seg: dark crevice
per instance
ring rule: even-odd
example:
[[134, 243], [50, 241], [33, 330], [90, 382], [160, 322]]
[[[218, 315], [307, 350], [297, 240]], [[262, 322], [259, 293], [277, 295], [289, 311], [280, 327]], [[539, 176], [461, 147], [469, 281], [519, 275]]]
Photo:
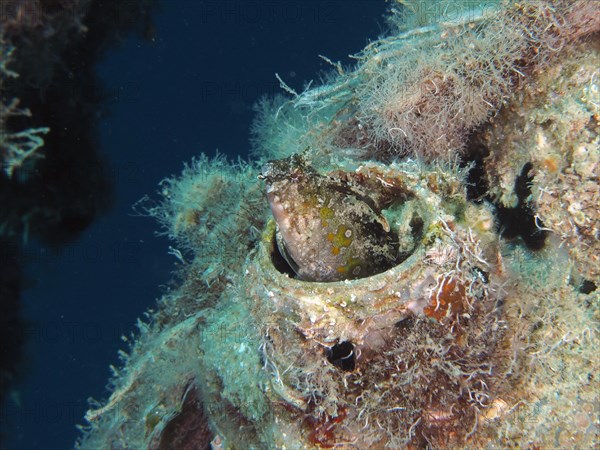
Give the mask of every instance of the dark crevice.
[[597, 288], [596, 284], [593, 281], [585, 279], [581, 284], [579, 288], [579, 292], [585, 294], [589, 294], [595, 291]]
[[417, 242], [421, 239], [423, 233], [424, 223], [423, 219], [422, 218], [418, 216], [414, 216], [411, 220], [409, 224], [414, 241]]
[[328, 361], [336, 367], [345, 371], [353, 371], [355, 368], [355, 360], [354, 345], [349, 341], [343, 341], [329, 348], [326, 353]]
[[412, 328], [415, 322], [414, 317], [410, 316], [406, 316], [401, 319], [395, 323], [395, 327], [399, 330], [408, 330]]
[[515, 181], [514, 190], [518, 200], [516, 207], [507, 207], [502, 205], [489, 194], [489, 188], [485, 173], [484, 159], [489, 155], [489, 150], [483, 145], [479, 143], [472, 143], [468, 149], [468, 156], [463, 162], [463, 167], [469, 167], [467, 178], [467, 199], [476, 203], [487, 201], [495, 207], [495, 211], [497, 231], [506, 239], [521, 238], [527, 247], [532, 250], [538, 250], [543, 248], [548, 232], [543, 230], [544, 226], [540, 218], [536, 222], [535, 212], [529, 198], [531, 194], [531, 184], [533, 180], [533, 164], [529, 162], [525, 164]]
[[473, 270], [476, 274], [476, 276], [480, 277], [482, 281], [486, 284], [489, 283], [489, 272], [485, 271], [479, 267], [474, 267]]
[[476, 145], [472, 145], [469, 149], [470, 156], [466, 163], [471, 165], [470, 169], [467, 176], [467, 185], [466, 189], [467, 193], [467, 199], [474, 202], [479, 203], [483, 201], [486, 197], [488, 192], [488, 184], [485, 175], [484, 160], [489, 154], [488, 149], [482, 145], [478, 144]]
[[293, 269], [287, 261], [281, 254], [279, 250], [278, 246], [276, 242], [276, 236], [274, 232], [271, 245], [271, 259], [275, 269], [281, 273], [286, 274], [291, 278], [296, 278], [296, 274]]
[[498, 221], [499, 230], [503, 237], [510, 239], [511, 238], [521, 237], [528, 248], [532, 250], [538, 250], [544, 247], [547, 231], [543, 230], [544, 224], [538, 219], [536, 220], [534, 212], [528, 200], [531, 193], [531, 183], [533, 179], [532, 171], [533, 165], [529, 162], [523, 166], [521, 173], [516, 179], [514, 189], [518, 199], [517, 206], [510, 208], [500, 205], [496, 205], [496, 214]]

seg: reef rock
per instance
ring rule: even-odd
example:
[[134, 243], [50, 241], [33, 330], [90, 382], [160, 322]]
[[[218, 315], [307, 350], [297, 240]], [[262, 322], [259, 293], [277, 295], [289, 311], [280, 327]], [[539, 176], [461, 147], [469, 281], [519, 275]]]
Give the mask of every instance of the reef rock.
[[[162, 183], [162, 204], [148, 208], [186, 253], [182, 255], [182, 287], [164, 296], [119, 369], [115, 369], [114, 390], [107, 402], [88, 411], [89, 430], [78, 445], [84, 448], [191, 448], [212, 444], [212, 448], [517, 448], [598, 447], [598, 425], [598, 264], [590, 249], [597, 248], [597, 218], [590, 205], [597, 204], [598, 181], [597, 68], [588, 62], [597, 57], [598, 2], [442, 2], [427, 4], [442, 11], [459, 4], [464, 14], [435, 18], [414, 6], [408, 22], [396, 18], [397, 33], [371, 44], [360, 54], [358, 67], [325, 85], [293, 97], [260, 102], [255, 134], [257, 162], [235, 166], [201, 156], [178, 177]], [[564, 145], [568, 139], [581, 132], [574, 145]], [[567, 111], [577, 111], [575, 124]]]

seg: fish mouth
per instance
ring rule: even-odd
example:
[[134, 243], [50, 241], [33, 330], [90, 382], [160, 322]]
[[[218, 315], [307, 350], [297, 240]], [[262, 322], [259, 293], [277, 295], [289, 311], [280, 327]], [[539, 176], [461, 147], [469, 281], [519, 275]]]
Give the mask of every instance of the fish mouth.
[[271, 211], [277, 227], [276, 234], [276, 241], [279, 251], [282, 256], [288, 263], [297, 275], [298, 274], [299, 266], [294, 258], [296, 248], [302, 237], [297, 230], [295, 230], [292, 224], [292, 218], [278, 195], [273, 191], [267, 191], [267, 197]]
[[278, 225], [285, 221], [289, 217], [286, 213], [283, 205], [280, 198], [270, 186], [267, 190], [267, 199], [273, 216], [275, 220]]
[[296, 275], [300, 275], [300, 268], [299, 266], [290, 254], [288, 250], [284, 240], [281, 234], [278, 225], [275, 236], [275, 240], [277, 248], [280, 254], [288, 264], [292, 270]]

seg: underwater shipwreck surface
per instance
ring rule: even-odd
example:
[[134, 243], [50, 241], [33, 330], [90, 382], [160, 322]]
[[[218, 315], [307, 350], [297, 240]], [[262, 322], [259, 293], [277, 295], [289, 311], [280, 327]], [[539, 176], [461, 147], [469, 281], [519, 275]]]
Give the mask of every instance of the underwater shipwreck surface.
[[144, 208], [162, 224], [180, 258], [180, 287], [167, 293], [139, 325], [140, 333], [114, 372], [112, 396], [90, 408], [78, 448], [288, 448], [374, 448], [467, 447], [592, 448], [599, 445], [598, 327], [600, 267], [599, 250], [600, 5], [596, 1], [442, 2], [402, 2], [389, 13], [395, 31], [358, 52], [356, 68], [346, 69], [333, 62], [333, 74], [321, 85], [297, 92], [281, 81], [283, 95], [258, 103], [251, 163], [201, 156], [187, 165], [181, 175], [161, 183], [159, 201]]

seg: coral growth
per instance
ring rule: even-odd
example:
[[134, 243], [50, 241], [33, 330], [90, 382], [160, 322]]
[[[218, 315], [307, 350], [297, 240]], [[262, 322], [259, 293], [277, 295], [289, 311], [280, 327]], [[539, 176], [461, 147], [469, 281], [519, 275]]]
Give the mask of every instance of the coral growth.
[[[415, 2], [400, 2], [397, 17], [411, 17], [390, 36], [373, 43], [357, 56], [359, 65], [348, 73], [336, 64], [337, 74], [323, 85], [298, 94], [281, 82], [291, 99], [261, 100], [254, 132], [255, 164], [232, 164], [203, 156], [162, 186], [163, 201], [150, 209], [185, 251], [171, 250], [182, 259], [182, 286], [164, 297], [132, 349], [110, 400], [87, 413], [91, 428], [80, 443], [81, 449], [104, 445], [148, 447], [150, 426], [155, 437], [169, 435], [169, 418], [180, 415], [182, 387], [194, 385], [205, 403], [204, 411], [218, 448], [457, 448], [597, 446], [598, 326], [597, 198], [598, 194], [597, 46], [593, 39], [600, 30], [597, 2], [492, 2], [451, 17], [438, 14], [459, 2], [428, 2], [435, 15]], [[362, 265], [379, 265], [370, 251], [381, 239], [395, 256], [366, 273], [331, 277], [332, 269], [350, 265], [333, 257], [356, 250]], [[125, 412], [129, 421], [109, 415], [115, 408]], [[353, 247], [352, 237], [366, 231], [358, 246]], [[256, 181], [261, 166], [264, 183]]]
[[598, 174], [600, 165], [598, 152], [600, 124], [600, 71], [596, 63], [600, 55], [599, 41], [591, 41], [565, 51], [563, 59], [555, 64], [549, 64], [543, 72], [536, 72], [528, 85], [523, 87], [505, 109], [500, 112], [497, 120], [483, 128], [473, 139], [486, 148], [489, 156], [485, 158], [485, 171], [490, 195], [503, 205], [512, 206], [518, 202], [518, 193], [513, 186], [523, 167], [528, 165], [533, 172], [530, 196], [527, 200], [535, 214], [536, 227], [559, 238], [566, 245], [583, 279], [596, 279], [600, 276], [598, 256], [600, 252], [600, 219], [597, 206], [599, 201]]
[[356, 70], [342, 75], [330, 83], [295, 95], [295, 99], [287, 106], [282, 100], [271, 102], [264, 100], [259, 105], [255, 132], [261, 154], [276, 157], [289, 155], [291, 149], [301, 151], [307, 146], [354, 148], [355, 155], [360, 149], [364, 158], [385, 160], [412, 154], [425, 159], [441, 158], [450, 159], [464, 152], [471, 132], [496, 114], [532, 71], [544, 69], [557, 55], [561, 49], [592, 35], [600, 28], [600, 6], [594, 1], [569, 2], [560, 0], [553, 2], [524, 2], [508, 8], [501, 2], [454, 2], [451, 8], [444, 2], [411, 2], [420, 6], [412, 17], [423, 15], [416, 23], [427, 22], [416, 29], [406, 29], [406, 13], [394, 22], [400, 29], [398, 33], [372, 43], [356, 56], [359, 63]]
[[414, 2], [418, 12], [448, 25], [442, 28], [427, 24], [375, 43], [363, 51], [359, 58], [365, 61], [361, 69], [367, 76], [358, 94], [359, 101], [357, 115], [363, 126], [372, 129], [372, 138], [377, 142], [389, 142], [398, 154], [413, 153], [427, 158], [452, 156], [464, 148], [469, 131], [497, 112], [509, 96], [511, 90], [518, 88], [526, 74], [538, 67], [544, 67], [560, 48], [600, 29], [599, 8], [597, 2], [585, 1], [575, 4], [565, 1], [550, 2], [528, 2], [504, 9], [501, 2], [488, 2], [481, 4], [470, 2], [455, 2], [450, 8], [447, 2]]

